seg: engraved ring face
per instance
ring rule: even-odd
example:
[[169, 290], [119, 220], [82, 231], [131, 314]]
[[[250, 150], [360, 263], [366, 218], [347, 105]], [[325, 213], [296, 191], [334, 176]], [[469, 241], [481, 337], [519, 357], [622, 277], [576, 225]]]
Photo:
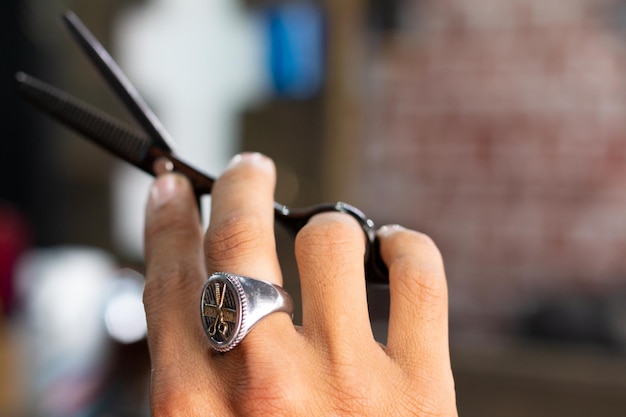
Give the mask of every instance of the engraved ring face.
[[203, 327], [213, 349], [219, 352], [226, 352], [237, 346], [258, 321], [275, 312], [283, 312], [293, 315], [293, 302], [290, 296], [279, 286], [272, 283], [238, 275], [226, 272], [216, 272], [209, 277], [202, 291], [200, 308]]
[[201, 305], [202, 321], [204, 329], [213, 348], [218, 351], [225, 351], [229, 350], [236, 345], [241, 337], [242, 319], [242, 312], [245, 302], [242, 298], [242, 292], [239, 283], [233, 280], [228, 276], [224, 274], [213, 274], [206, 283], [203, 289]]

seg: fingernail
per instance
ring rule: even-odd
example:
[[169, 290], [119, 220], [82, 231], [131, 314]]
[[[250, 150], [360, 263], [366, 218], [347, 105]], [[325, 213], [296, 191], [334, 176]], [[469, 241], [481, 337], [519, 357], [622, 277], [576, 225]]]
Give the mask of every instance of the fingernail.
[[180, 189], [180, 182], [176, 175], [169, 174], [165, 174], [158, 177], [151, 190], [151, 200], [153, 208], [158, 208], [174, 198], [178, 193]]
[[262, 154], [257, 152], [245, 152], [236, 155], [232, 158], [227, 167], [228, 170], [242, 163], [249, 163], [261, 166], [264, 166], [268, 164], [268, 158]]
[[381, 227], [377, 230], [377, 235], [380, 237], [385, 237], [390, 235], [396, 232], [401, 230], [405, 230], [406, 229], [402, 226], [398, 224], [394, 224], [390, 225], [385, 225]]

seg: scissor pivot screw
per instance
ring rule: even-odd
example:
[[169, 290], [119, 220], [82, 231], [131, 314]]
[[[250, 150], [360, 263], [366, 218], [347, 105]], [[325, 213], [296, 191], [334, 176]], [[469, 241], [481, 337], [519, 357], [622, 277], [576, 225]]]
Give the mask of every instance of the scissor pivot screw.
[[160, 175], [165, 173], [167, 172], [171, 172], [174, 170], [174, 166], [173, 162], [169, 159], [165, 157], [162, 157], [157, 159], [154, 163], [154, 171], [156, 175]]

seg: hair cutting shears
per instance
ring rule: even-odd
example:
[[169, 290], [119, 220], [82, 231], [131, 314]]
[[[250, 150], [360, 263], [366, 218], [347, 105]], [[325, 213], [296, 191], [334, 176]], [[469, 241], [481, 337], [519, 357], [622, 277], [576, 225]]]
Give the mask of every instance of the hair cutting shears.
[[[214, 179], [186, 163], [174, 154], [174, 143], [158, 119], [106, 50], [73, 12], [67, 11], [63, 16], [63, 20], [73, 37], [135, 119], [143, 131], [129, 126], [107, 114], [61, 90], [22, 72], [16, 74], [17, 86], [19, 94], [43, 111], [90, 139], [120, 158], [154, 176], [159, 174], [156, 170], [157, 161], [165, 161], [169, 169], [183, 174], [190, 180], [197, 198], [211, 193]], [[342, 202], [321, 204], [306, 208], [293, 209], [275, 202], [274, 209], [276, 221], [294, 233], [300, 230], [312, 216], [324, 212], [334, 211], [346, 213], [356, 219], [361, 226], [367, 238], [365, 259], [366, 279], [368, 283], [388, 283], [388, 272], [380, 256], [374, 223], [358, 208]]]

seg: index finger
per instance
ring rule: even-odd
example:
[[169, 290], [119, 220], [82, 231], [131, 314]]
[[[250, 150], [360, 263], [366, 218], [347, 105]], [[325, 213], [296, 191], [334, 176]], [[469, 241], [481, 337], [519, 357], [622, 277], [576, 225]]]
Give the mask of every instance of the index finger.
[[163, 347], [168, 353], [162, 356], [164, 360], [176, 360], [176, 355], [171, 350], [181, 346], [180, 340], [189, 340], [198, 339], [197, 334], [201, 334], [202, 330], [199, 320], [196, 327], [189, 324], [189, 317], [197, 317], [197, 298], [205, 278], [202, 248], [202, 229], [192, 189], [186, 178], [179, 174], [169, 173], [158, 177], [152, 187], [146, 210], [145, 237], [146, 283], [144, 293], [144, 299], [148, 328], [148, 340], [152, 355], [159, 359]]
[[[219, 375], [206, 361], [207, 349], [198, 310], [199, 294], [206, 277], [202, 247], [203, 232], [193, 191], [188, 180], [180, 174], [168, 173], [158, 177], [152, 188], [146, 211], [145, 240], [146, 274], [146, 284], [144, 292], [144, 302], [148, 327], [148, 342], [152, 366], [150, 403], [154, 415], [170, 415], [179, 413], [184, 404], [191, 404], [193, 396], [198, 396], [198, 385], [206, 386], [214, 382]], [[220, 384], [214, 384], [213, 391], [220, 394], [202, 398], [202, 405], [220, 415], [227, 415], [221, 398], [224, 394]]]

